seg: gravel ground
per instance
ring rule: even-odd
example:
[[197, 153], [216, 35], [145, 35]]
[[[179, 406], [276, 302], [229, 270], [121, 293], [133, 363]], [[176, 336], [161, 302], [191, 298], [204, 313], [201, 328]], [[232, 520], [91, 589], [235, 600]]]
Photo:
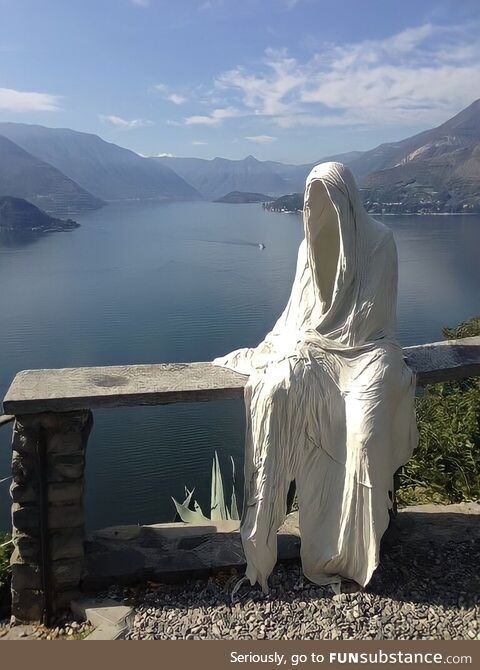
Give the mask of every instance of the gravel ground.
[[[390, 548], [368, 587], [362, 591], [334, 595], [330, 587], [318, 587], [304, 578], [299, 564], [279, 565], [270, 578], [271, 592], [264, 597], [259, 589], [242, 585], [232, 604], [231, 592], [240, 575], [234, 572], [178, 585], [150, 584], [145, 589], [136, 591], [134, 597], [135, 609], [127, 639], [423, 639], [480, 639], [480, 540], [473, 540], [437, 545], [430, 543]], [[120, 600], [131, 601], [133, 592], [113, 587], [108, 595]]]

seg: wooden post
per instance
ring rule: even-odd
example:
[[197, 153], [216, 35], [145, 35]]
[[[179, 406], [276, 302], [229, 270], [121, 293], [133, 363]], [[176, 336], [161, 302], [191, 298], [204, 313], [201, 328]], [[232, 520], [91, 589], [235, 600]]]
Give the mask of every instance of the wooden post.
[[84, 511], [83, 506], [85, 451], [93, 420], [91, 412], [86, 410], [73, 412], [28, 414], [16, 417], [13, 431], [12, 476], [11, 494], [12, 498], [12, 520], [14, 549], [11, 560], [12, 572], [12, 621], [17, 622], [42, 622], [47, 624], [54, 613], [69, 606], [70, 600], [78, 595], [83, 566], [84, 552]]

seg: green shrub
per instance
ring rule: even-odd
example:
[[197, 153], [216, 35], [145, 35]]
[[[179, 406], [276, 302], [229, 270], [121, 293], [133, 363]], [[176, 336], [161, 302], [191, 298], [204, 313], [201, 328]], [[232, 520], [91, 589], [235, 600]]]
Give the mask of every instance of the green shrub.
[[[400, 487], [396, 497], [401, 504], [410, 504], [430, 502], [439, 503], [452, 503], [480, 499], [480, 378], [470, 378], [459, 382], [444, 383], [428, 386], [422, 396], [416, 400], [417, 421], [419, 432], [419, 445], [412, 458], [404, 468], [400, 476]], [[454, 328], [445, 328], [443, 334], [448, 339], [459, 339], [465, 337], [480, 335], [480, 317], [475, 317]]]
[[449, 328], [447, 327], [443, 329], [443, 334], [446, 339], [461, 339], [466, 337], [479, 336], [480, 334], [480, 316], [476, 316], [464, 322], [453, 328]]

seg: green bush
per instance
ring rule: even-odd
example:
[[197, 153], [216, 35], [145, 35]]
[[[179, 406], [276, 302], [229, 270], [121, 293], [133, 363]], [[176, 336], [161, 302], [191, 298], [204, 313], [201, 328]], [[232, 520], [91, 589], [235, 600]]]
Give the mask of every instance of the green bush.
[[[400, 476], [400, 487], [397, 493], [399, 504], [412, 504], [429, 502], [438, 503], [452, 503], [480, 499], [480, 378], [470, 378], [459, 382], [444, 383], [428, 386], [416, 402], [417, 420], [419, 431], [419, 445], [412, 458], [404, 468]], [[475, 317], [454, 328], [445, 328], [443, 334], [448, 340], [480, 335], [480, 317]]]

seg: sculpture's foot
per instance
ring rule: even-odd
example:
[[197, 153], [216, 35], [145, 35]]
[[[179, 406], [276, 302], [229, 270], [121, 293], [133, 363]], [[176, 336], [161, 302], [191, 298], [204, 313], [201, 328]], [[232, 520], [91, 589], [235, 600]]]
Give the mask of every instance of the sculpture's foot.
[[347, 580], [349, 579], [344, 580], [342, 579], [340, 586], [340, 593], [356, 593], [362, 591], [363, 587], [356, 582], [352, 580]]

